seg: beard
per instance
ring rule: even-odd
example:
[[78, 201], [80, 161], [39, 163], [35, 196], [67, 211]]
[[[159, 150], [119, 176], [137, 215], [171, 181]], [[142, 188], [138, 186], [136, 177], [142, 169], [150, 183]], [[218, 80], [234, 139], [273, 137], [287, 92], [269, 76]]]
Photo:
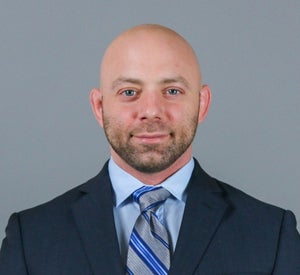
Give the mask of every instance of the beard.
[[[121, 122], [117, 122], [116, 119], [109, 117], [103, 113], [103, 127], [108, 141], [113, 149], [125, 162], [138, 171], [145, 173], [154, 173], [162, 171], [169, 167], [188, 149], [192, 142], [195, 135], [198, 123], [198, 116], [196, 115], [189, 120], [182, 120], [174, 129], [160, 122], [148, 122], [132, 130], [128, 130]], [[167, 141], [159, 144], [134, 144], [132, 141], [132, 137], [137, 133], [143, 132], [144, 133], [151, 133], [156, 132], [165, 132], [169, 133], [169, 137]]]

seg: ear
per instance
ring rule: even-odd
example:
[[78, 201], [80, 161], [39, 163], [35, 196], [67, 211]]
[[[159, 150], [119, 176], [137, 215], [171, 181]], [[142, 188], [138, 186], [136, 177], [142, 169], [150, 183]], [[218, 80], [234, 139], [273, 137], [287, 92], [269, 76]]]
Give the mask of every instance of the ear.
[[102, 109], [103, 104], [102, 97], [102, 92], [99, 90], [101, 89], [93, 88], [90, 93], [89, 99], [90, 101], [91, 107], [93, 111], [95, 117], [102, 128], [103, 126], [103, 122]]
[[208, 112], [211, 101], [211, 91], [208, 85], [203, 85], [200, 92], [200, 107], [198, 120], [198, 124], [200, 124], [205, 118]]

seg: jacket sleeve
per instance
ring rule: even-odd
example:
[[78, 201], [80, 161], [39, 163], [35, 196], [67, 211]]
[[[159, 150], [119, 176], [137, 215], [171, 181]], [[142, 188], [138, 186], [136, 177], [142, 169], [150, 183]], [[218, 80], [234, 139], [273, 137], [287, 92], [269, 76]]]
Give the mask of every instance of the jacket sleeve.
[[26, 275], [28, 274], [24, 256], [23, 249], [21, 231], [20, 223], [18, 214], [14, 213], [10, 218], [6, 230], [6, 237], [4, 238], [0, 252], [0, 275]]
[[296, 274], [300, 275], [300, 236], [297, 230], [296, 225], [296, 220], [294, 214], [290, 211], [286, 211], [282, 223], [280, 237], [278, 244], [277, 259], [275, 265], [274, 270], [272, 274], [276, 275], [291, 274]]

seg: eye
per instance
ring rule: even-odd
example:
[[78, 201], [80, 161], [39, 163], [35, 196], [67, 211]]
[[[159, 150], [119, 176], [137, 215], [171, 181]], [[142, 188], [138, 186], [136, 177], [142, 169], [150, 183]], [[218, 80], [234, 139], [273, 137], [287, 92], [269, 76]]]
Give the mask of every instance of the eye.
[[122, 91], [122, 93], [124, 96], [131, 97], [136, 95], [136, 91], [131, 89], [127, 89], [127, 90]]
[[171, 88], [167, 90], [166, 93], [170, 95], [177, 95], [181, 93], [179, 89]]

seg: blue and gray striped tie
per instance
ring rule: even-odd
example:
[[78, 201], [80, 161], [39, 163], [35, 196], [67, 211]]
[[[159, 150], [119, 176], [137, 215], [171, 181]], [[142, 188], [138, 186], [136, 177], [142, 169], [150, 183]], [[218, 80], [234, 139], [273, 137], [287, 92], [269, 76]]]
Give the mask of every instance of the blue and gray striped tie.
[[126, 268], [127, 274], [143, 275], [150, 274], [167, 274], [170, 267], [170, 260], [171, 248], [169, 244], [169, 237], [166, 229], [157, 218], [155, 212], [159, 207], [171, 194], [165, 189], [161, 187], [144, 186], [133, 192], [133, 198], [140, 206], [141, 213], [136, 222], [131, 234], [128, 251]]

